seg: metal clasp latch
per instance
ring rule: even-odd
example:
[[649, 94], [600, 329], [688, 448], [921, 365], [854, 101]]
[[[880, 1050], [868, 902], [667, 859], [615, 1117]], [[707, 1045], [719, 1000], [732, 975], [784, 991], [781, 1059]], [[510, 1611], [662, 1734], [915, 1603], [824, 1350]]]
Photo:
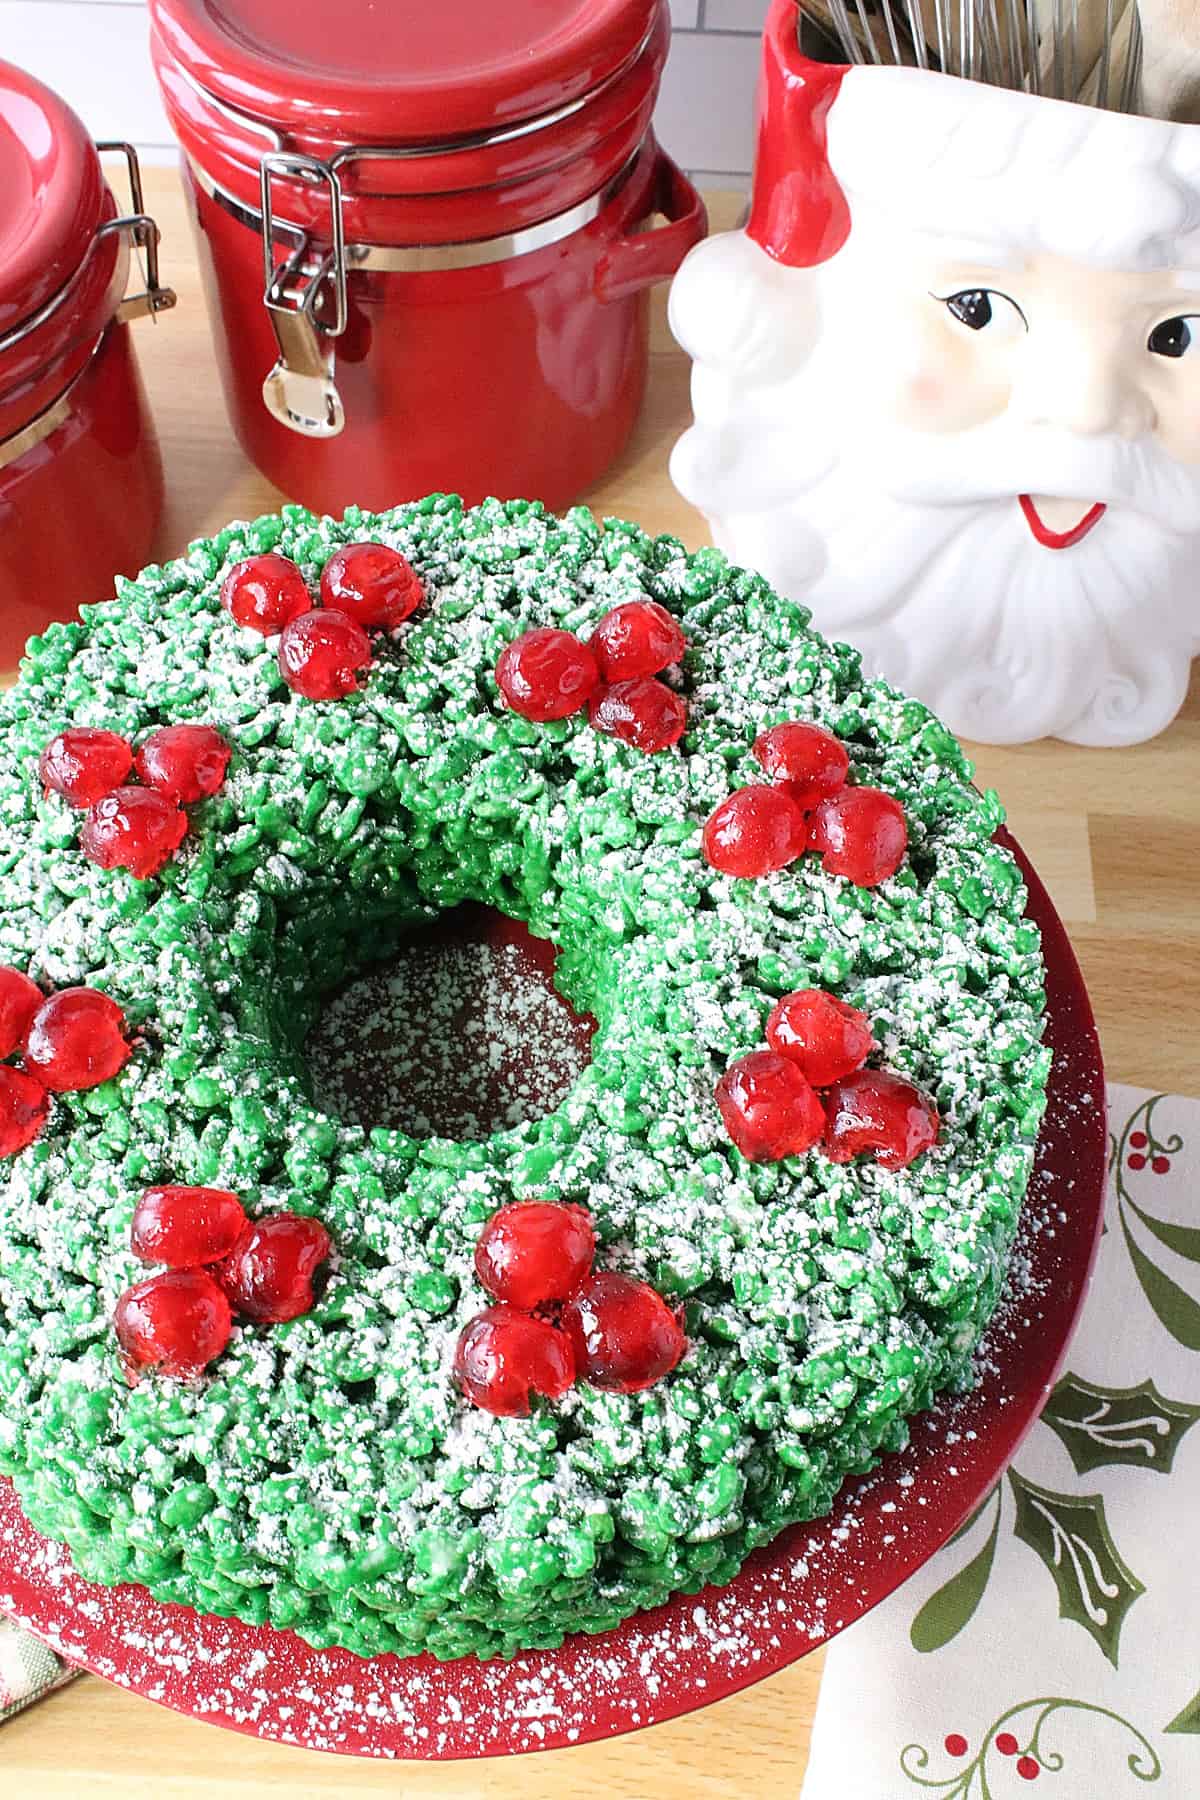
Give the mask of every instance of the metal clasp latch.
[[133, 246], [145, 253], [143, 292], [126, 296], [117, 307], [116, 318], [121, 322], [148, 315], [155, 319], [159, 313], [176, 306], [175, 290], [160, 284], [158, 266], [159, 230], [154, 220], [144, 212], [139, 162], [135, 148], [124, 141], [97, 141], [96, 148], [99, 153], [121, 153], [125, 156], [133, 210], [131, 214], [105, 222], [96, 230], [97, 239], [113, 234], [127, 234]]
[[[308, 436], [324, 438], [338, 435], [344, 429], [345, 414], [334, 378], [335, 357], [333, 342], [345, 329], [348, 316], [342, 189], [337, 172], [315, 157], [284, 151], [265, 154], [261, 165], [262, 231], [266, 306], [280, 355], [263, 384], [263, 399], [271, 414], [290, 429]], [[290, 175], [329, 186], [332, 248], [322, 256], [311, 250], [306, 234], [282, 265], [275, 262], [271, 191], [272, 175]], [[316, 310], [325, 282], [331, 283], [334, 301], [332, 322], [317, 317]]]

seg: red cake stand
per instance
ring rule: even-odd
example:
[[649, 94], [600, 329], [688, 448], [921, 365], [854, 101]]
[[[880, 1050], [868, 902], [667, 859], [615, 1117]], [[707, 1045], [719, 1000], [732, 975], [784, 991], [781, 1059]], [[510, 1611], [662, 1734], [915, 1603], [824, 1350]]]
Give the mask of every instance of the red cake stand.
[[1092, 1014], [1075, 957], [1045, 889], [1009, 839], [1029, 886], [1029, 914], [1044, 934], [1049, 1004], [1047, 1040], [1055, 1051], [1049, 1104], [1008, 1286], [978, 1357], [979, 1383], [969, 1395], [944, 1400], [915, 1422], [910, 1447], [843, 1491], [830, 1518], [788, 1531], [752, 1558], [729, 1587], [675, 1600], [598, 1637], [574, 1636], [560, 1649], [499, 1661], [374, 1658], [312, 1649], [291, 1633], [252, 1627], [154, 1601], [142, 1587], [96, 1587], [76, 1577], [64, 1548], [41, 1539], [24, 1520], [9, 1484], [0, 1483], [0, 1608], [77, 1664], [164, 1705], [236, 1730], [314, 1749], [367, 1756], [444, 1759], [520, 1753], [600, 1739], [666, 1720], [721, 1699], [787, 1666], [863, 1616], [934, 1554], [983, 1498], [1011, 1459], [1051, 1389], [1085, 1293], [1102, 1220], [1106, 1148], [1103, 1073]]

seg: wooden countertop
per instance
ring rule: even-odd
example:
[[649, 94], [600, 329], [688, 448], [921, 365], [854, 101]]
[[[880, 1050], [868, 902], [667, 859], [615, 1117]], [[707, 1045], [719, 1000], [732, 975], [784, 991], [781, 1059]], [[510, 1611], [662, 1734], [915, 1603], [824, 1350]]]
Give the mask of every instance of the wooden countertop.
[[[404, 1800], [648, 1800], [720, 1800], [751, 1793], [759, 1800], [796, 1800], [802, 1776], [822, 1663], [819, 1653], [740, 1695], [686, 1718], [607, 1743], [502, 1762], [396, 1766], [323, 1756], [256, 1741], [183, 1718], [88, 1675], [0, 1728], [0, 1759], [7, 1788], [51, 1800], [76, 1800], [85, 1791], [127, 1800], [261, 1800], [291, 1792], [306, 1800], [385, 1793]], [[1143, 1086], [1200, 1094], [1200, 912], [1195, 895], [1200, 858], [1200, 662], [1184, 712], [1169, 731], [1144, 747], [1092, 752], [1054, 742], [977, 752], [980, 778], [1001, 791], [1015, 831], [1050, 889], [1075, 944], [1095, 1005], [1110, 1076]], [[146, 206], [163, 228], [163, 274], [180, 295], [176, 312], [137, 327], [137, 342], [162, 440], [170, 495], [157, 553], [165, 558], [235, 516], [253, 516], [278, 504], [278, 492], [247, 465], [226, 423], [178, 181], [171, 170], [149, 170]], [[661, 290], [656, 305], [649, 393], [638, 433], [624, 459], [586, 499], [598, 511], [624, 515], [697, 546], [707, 539], [702, 521], [673, 490], [666, 475], [667, 452], [689, 417], [687, 361], [668, 338]], [[729, 196], [714, 196], [714, 224], [731, 225], [737, 203]]]

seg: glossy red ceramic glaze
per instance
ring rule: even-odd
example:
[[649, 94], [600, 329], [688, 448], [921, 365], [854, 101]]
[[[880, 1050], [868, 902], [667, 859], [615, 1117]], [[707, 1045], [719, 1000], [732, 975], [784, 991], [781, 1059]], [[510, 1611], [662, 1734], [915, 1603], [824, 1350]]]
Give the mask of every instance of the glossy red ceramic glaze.
[[850, 231], [850, 215], [847, 200], [829, 164], [826, 149], [826, 120], [847, 70], [843, 65], [817, 63], [801, 54], [797, 40], [797, 12], [794, 0], [773, 0], [764, 33], [758, 104], [758, 124], [752, 206], [747, 233], [775, 259], [789, 266], [809, 266], [828, 260], [842, 247]]
[[1036, 541], [1044, 547], [1057, 550], [1070, 548], [1082, 541], [1099, 522], [1106, 510], [1106, 503], [1095, 503], [1083, 515], [1075, 526], [1064, 532], [1052, 530], [1041, 518], [1030, 495], [1019, 495], [1019, 503], [1023, 514]]
[[453, 4], [419, 5], [407, 0], [341, 0], [332, 12], [327, 0], [154, 0], [154, 17], [172, 56], [219, 100], [290, 131], [311, 129], [314, 112], [337, 121], [343, 141], [385, 142], [403, 139], [454, 138], [549, 112], [584, 95], [618, 71], [637, 49], [653, 16], [656, 0], [456, 0]]
[[[670, 273], [703, 230], [703, 211], [692, 190], [650, 138], [624, 188], [593, 223], [554, 246], [480, 268], [416, 273], [355, 273], [349, 281], [349, 327], [337, 341], [336, 378], [348, 421], [340, 436], [320, 440], [299, 436], [266, 412], [260, 387], [278, 352], [262, 302], [261, 252], [257, 235], [205, 193], [185, 168], [218, 361], [231, 420], [247, 455], [286, 495], [318, 510], [338, 512], [354, 501], [376, 509], [440, 489], [461, 492], [468, 501], [533, 494], [555, 508], [573, 501], [620, 454], [636, 418], [644, 389], [648, 338], [647, 289]], [[654, 232], [640, 233], [641, 222], [658, 209], [675, 221]]]
[[[0, 1607], [73, 1660], [169, 1707], [239, 1731], [340, 1753], [430, 1759], [511, 1754], [606, 1738], [698, 1709], [779, 1670], [860, 1618], [930, 1558], [985, 1496], [1015, 1452], [1048, 1396], [1085, 1293], [1102, 1222], [1106, 1149], [1103, 1072], [1090, 1005], [1065, 933], [1043, 887], [1018, 853], [1029, 887], [1028, 915], [1041, 927], [1047, 963], [1048, 1041], [1054, 1050], [1049, 1099], [1014, 1268], [1025, 1270], [1024, 1281], [1010, 1281], [980, 1358], [981, 1382], [969, 1395], [944, 1400], [914, 1423], [910, 1447], [843, 1491], [828, 1519], [791, 1530], [754, 1555], [729, 1587], [682, 1597], [596, 1637], [572, 1637], [557, 1651], [531, 1652], [507, 1662], [357, 1657], [342, 1650], [313, 1650], [294, 1636], [155, 1603], [142, 1587], [103, 1589], [77, 1579], [62, 1548], [47, 1544], [26, 1524], [11, 1488], [0, 1482]], [[553, 952], [536, 944], [549, 978]], [[500, 920], [499, 942], [521, 929]]]
[[113, 324], [72, 392], [70, 416], [47, 439], [0, 471], [0, 671], [15, 668], [28, 637], [43, 630], [51, 620], [70, 618], [81, 604], [111, 597], [115, 574], [134, 575], [150, 558], [162, 500], [162, 472], [158, 446], [127, 325]]
[[0, 61], [0, 337], [30, 316], [80, 268], [102, 211], [103, 181], [96, 151], [79, 118], [51, 90], [14, 65]]

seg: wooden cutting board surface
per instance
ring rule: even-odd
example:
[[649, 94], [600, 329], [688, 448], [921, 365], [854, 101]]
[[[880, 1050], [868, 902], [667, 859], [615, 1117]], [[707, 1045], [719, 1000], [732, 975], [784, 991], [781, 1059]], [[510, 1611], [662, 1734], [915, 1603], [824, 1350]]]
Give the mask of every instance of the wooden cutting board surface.
[[[386, 1793], [398, 1800], [583, 1800], [797, 1800], [823, 1661], [818, 1654], [740, 1695], [678, 1721], [607, 1744], [500, 1762], [428, 1766], [370, 1764], [262, 1743], [179, 1717], [89, 1675], [0, 1728], [4, 1790], [48, 1800], [77, 1800], [85, 1792], [127, 1800], [263, 1800], [288, 1794], [304, 1800]], [[1011, 749], [978, 748], [979, 779], [1000, 789], [1016, 833], [1046, 882], [1074, 941], [1091, 992], [1111, 1077], [1169, 1091], [1200, 1094], [1200, 675], [1177, 722], [1157, 740], [1132, 750], [1089, 751], [1051, 742]], [[225, 419], [181, 193], [173, 170], [149, 170], [146, 204], [163, 229], [163, 276], [178, 290], [179, 306], [156, 325], [139, 324], [137, 342], [163, 445], [170, 494], [157, 553], [163, 559], [233, 518], [272, 510], [281, 496], [245, 462]], [[668, 336], [662, 292], [656, 302], [649, 391], [640, 427], [625, 458], [585, 500], [599, 512], [627, 516], [697, 546], [707, 540], [703, 521], [673, 490], [666, 472], [669, 449], [689, 418], [687, 361]], [[738, 201], [711, 195], [714, 226], [732, 225]]]

